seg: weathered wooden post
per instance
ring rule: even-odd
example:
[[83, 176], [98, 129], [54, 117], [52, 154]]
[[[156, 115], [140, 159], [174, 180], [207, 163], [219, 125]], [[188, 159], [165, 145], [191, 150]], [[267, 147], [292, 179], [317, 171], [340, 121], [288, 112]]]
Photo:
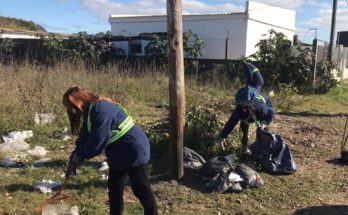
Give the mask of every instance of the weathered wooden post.
[[183, 177], [184, 172], [183, 167], [183, 139], [185, 119], [185, 90], [184, 75], [183, 42], [182, 19], [182, 7], [181, 0], [167, 0], [167, 23], [168, 51], [169, 73], [169, 94], [170, 116], [170, 171], [171, 175], [174, 179], [179, 180]]

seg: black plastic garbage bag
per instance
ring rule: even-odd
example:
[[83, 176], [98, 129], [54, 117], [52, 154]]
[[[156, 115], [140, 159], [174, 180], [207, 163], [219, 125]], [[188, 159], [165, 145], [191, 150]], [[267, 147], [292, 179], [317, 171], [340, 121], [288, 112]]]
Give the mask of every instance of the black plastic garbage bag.
[[251, 187], [262, 187], [264, 184], [264, 182], [260, 175], [253, 169], [249, 166], [245, 164], [240, 164], [236, 167], [235, 172], [240, 175], [243, 180], [241, 183], [244, 189]]
[[208, 181], [207, 186], [207, 188], [212, 192], [224, 193], [225, 192], [241, 192], [243, 189], [241, 185], [241, 184], [243, 180], [238, 174], [232, 171], [227, 171], [229, 172], [219, 173]]
[[291, 174], [293, 173], [298, 169], [293, 159], [289, 148], [287, 144], [283, 142], [282, 138], [278, 135], [273, 134], [269, 131], [257, 130], [257, 137], [256, 142], [252, 144], [250, 148], [252, 152], [252, 156], [264, 169], [270, 173], [275, 174]]
[[203, 165], [198, 171], [198, 174], [205, 176], [212, 177], [216, 176], [219, 173], [225, 173], [229, 171], [232, 167], [228, 160], [223, 156], [216, 156], [218, 157], [214, 157], [206, 161]]
[[186, 147], [184, 147], [184, 167], [186, 168], [193, 169], [197, 169], [201, 168], [202, 165], [206, 162], [204, 158], [196, 152], [193, 150]]

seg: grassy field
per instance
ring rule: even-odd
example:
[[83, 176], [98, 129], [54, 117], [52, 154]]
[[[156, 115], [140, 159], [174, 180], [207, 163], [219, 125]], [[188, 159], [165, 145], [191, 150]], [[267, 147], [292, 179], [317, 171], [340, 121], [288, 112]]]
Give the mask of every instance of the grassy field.
[[[287, 113], [307, 112], [314, 114], [300, 115], [292, 114], [278, 115], [272, 124], [271, 129], [282, 136], [291, 148], [298, 170], [295, 174], [287, 176], [275, 176], [260, 172], [266, 184], [262, 189], [248, 189], [240, 193], [209, 193], [201, 179], [187, 171], [182, 181], [177, 182], [170, 180], [167, 174], [168, 161], [166, 157], [152, 160], [149, 167], [152, 185], [158, 201], [159, 214], [345, 214], [348, 210], [347, 166], [341, 165], [338, 160], [345, 118], [327, 114], [347, 113], [348, 82], [344, 82], [341, 86], [331, 90], [328, 94], [304, 97], [280, 94], [273, 98], [277, 110]], [[10, 168], [0, 167], [0, 214], [9, 215], [33, 214], [34, 208], [51, 194], [43, 194], [33, 189], [33, 185], [44, 179], [60, 180], [69, 156], [74, 146], [73, 140], [65, 142], [58, 138], [54, 138], [52, 134], [68, 126], [67, 117], [61, 104], [61, 96], [68, 87], [78, 85], [112, 98], [126, 107], [139, 124], [165, 119], [168, 114], [166, 107], [168, 106], [168, 78], [163, 72], [156, 71], [135, 77], [126, 75], [128, 71], [120, 71], [117, 67], [97, 72], [87, 71], [81, 66], [72, 66], [68, 64], [63, 64], [53, 68], [48, 68], [29, 65], [20, 65], [0, 66], [0, 135], [5, 135], [10, 131], [33, 130], [34, 136], [26, 141], [32, 146], [44, 146], [50, 153], [46, 156], [55, 160], [49, 166], [35, 167], [32, 162], [40, 158], [29, 156], [20, 159], [25, 163], [25, 167]], [[66, 190], [70, 195], [69, 205], [78, 205], [81, 214], [108, 214], [106, 182], [97, 170], [99, 162], [105, 160], [102, 155], [85, 163], [81, 169], [82, 173], [70, 180]], [[199, 84], [194, 79], [186, 78], [186, 98], [187, 106], [202, 106], [214, 111], [225, 121], [230, 114], [235, 90], [233, 84], [223, 81], [212, 84]], [[126, 206], [124, 214], [142, 214], [142, 208], [128, 186], [125, 195]], [[54, 113], [57, 117], [55, 123], [43, 126], [33, 125], [33, 117], [35, 113]], [[302, 139], [308, 135], [315, 144], [308, 146]], [[0, 156], [1, 160], [6, 154], [2, 153]], [[319, 114], [326, 114], [325, 118]]]

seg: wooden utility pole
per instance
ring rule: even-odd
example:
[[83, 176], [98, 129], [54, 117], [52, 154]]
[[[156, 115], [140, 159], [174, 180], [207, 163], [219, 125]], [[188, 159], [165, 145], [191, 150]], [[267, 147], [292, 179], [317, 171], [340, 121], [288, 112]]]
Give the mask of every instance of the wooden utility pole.
[[331, 24], [330, 41], [328, 53], [328, 58], [331, 62], [332, 58], [332, 54], [334, 45], [335, 32], [336, 18], [337, 3], [337, 0], [333, 0], [333, 2], [332, 17]]
[[183, 46], [182, 14], [182, 7], [181, 0], [167, 0], [167, 24], [168, 46], [169, 79], [169, 94], [170, 116], [170, 171], [171, 175], [174, 179], [179, 180], [183, 177], [184, 172], [183, 165], [183, 142], [185, 118], [185, 96], [184, 69]]

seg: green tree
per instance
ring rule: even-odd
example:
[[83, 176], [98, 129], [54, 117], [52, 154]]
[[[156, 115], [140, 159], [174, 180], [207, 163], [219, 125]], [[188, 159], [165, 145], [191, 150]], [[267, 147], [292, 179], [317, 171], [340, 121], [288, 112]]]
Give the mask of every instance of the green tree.
[[[154, 61], [158, 64], [167, 64], [167, 60], [168, 46], [167, 40], [165, 40], [159, 36], [158, 35], [154, 35], [152, 40], [146, 45], [144, 49], [145, 51], [145, 56], [152, 61]], [[185, 57], [189, 58], [193, 58], [195, 59], [201, 57], [204, 51], [204, 41], [196, 34], [191, 31], [191, 29], [187, 29], [189, 30], [183, 33], [183, 47], [185, 55]]]
[[313, 53], [310, 48], [305, 48], [301, 45], [295, 46], [291, 46], [291, 42], [286, 37], [283, 33], [278, 33], [273, 30], [269, 30], [269, 38], [265, 40], [261, 40], [256, 46], [258, 50], [255, 54], [250, 56], [247, 60], [251, 60], [255, 62], [261, 71], [265, 79], [265, 87], [277, 90], [279, 90], [280, 86], [283, 84], [293, 87], [301, 93], [307, 93], [312, 92], [314, 87], [316, 92], [320, 92], [316, 89], [319, 87], [321, 92], [327, 92], [331, 87], [336, 86], [336, 82], [331, 72], [334, 67], [335, 66], [324, 61], [317, 65], [317, 73], [320, 77], [316, 83], [317, 86], [313, 86], [313, 72], [314, 70]]

